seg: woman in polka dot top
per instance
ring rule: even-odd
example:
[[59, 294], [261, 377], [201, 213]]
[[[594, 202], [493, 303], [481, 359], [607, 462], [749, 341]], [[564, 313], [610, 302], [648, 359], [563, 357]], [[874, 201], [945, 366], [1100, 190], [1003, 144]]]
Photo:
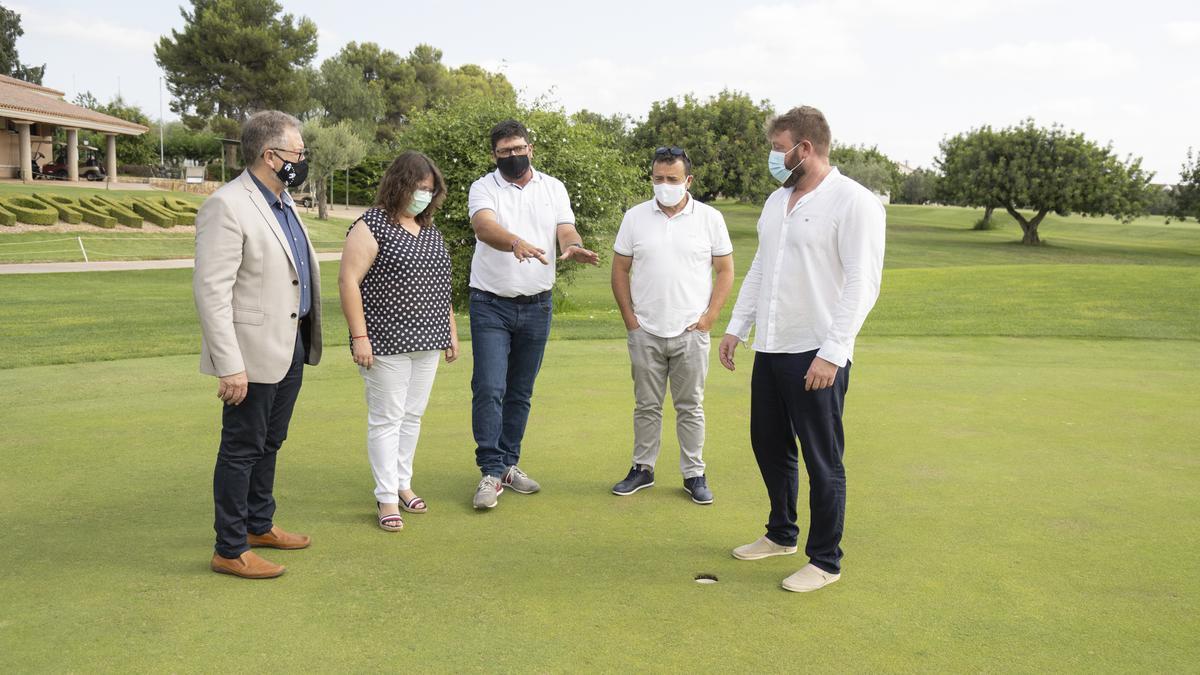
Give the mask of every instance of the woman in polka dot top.
[[367, 451], [376, 485], [375, 492], [380, 528], [396, 532], [404, 526], [400, 510], [418, 514], [427, 511], [426, 503], [411, 490], [412, 465], [422, 420], [441, 352], [449, 364], [457, 359], [459, 346], [451, 301], [451, 262], [441, 234], [433, 224], [433, 216], [445, 198], [446, 187], [441, 172], [425, 154], [409, 151], [398, 156], [382, 178], [375, 205], [350, 227], [342, 255], [339, 277], [340, 301], [350, 330], [350, 350], [365, 382], [368, 411]]

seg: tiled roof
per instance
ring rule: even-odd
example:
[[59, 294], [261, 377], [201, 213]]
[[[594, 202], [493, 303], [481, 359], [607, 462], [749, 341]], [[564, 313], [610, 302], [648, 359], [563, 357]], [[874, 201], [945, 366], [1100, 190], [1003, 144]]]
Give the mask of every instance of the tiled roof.
[[148, 131], [147, 127], [66, 102], [63, 98], [63, 92], [19, 80], [11, 77], [0, 75], [0, 116], [14, 119], [48, 123], [63, 126], [75, 126], [86, 129], [133, 135], [139, 135]]

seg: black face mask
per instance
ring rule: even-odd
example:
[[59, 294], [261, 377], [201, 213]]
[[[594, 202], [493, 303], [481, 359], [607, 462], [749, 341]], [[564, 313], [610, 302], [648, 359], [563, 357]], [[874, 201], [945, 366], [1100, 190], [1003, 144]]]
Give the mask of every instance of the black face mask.
[[521, 178], [530, 169], [530, 159], [528, 155], [517, 155], [513, 156], [497, 158], [496, 163], [497, 167], [505, 178], [511, 181], [515, 181]]
[[283, 166], [275, 173], [279, 180], [287, 187], [295, 187], [303, 184], [307, 178], [308, 172], [308, 160], [305, 158], [297, 162], [284, 162]]

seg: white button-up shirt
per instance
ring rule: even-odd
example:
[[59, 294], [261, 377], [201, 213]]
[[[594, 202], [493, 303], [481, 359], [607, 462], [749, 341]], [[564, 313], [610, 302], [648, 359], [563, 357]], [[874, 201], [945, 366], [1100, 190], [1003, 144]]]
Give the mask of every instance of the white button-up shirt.
[[535, 171], [532, 178], [523, 188], [508, 181], [496, 170], [475, 181], [469, 191], [468, 208], [470, 217], [483, 210], [493, 210], [499, 224], [518, 237], [545, 251], [549, 265], [544, 265], [535, 259], [520, 263], [510, 251], [498, 250], [477, 239], [471, 267], [470, 286], [506, 297], [535, 294], [551, 289], [554, 283], [558, 224], [575, 224], [568, 193], [562, 182], [551, 176]]
[[641, 327], [650, 334], [663, 338], [679, 336], [708, 309], [712, 291], [712, 257], [732, 254], [732, 246], [724, 219], [720, 212], [688, 195], [688, 202], [674, 217], [668, 217], [654, 198], [627, 210], [612, 248], [617, 254], [632, 258], [630, 289], [634, 313]]
[[759, 248], [741, 287], [727, 331], [745, 342], [756, 325], [754, 351], [773, 353], [800, 353], [816, 349], [819, 357], [841, 367], [852, 360], [855, 338], [879, 294], [883, 262], [886, 218], [884, 207], [872, 192], [833, 168], [816, 189], [800, 198], [794, 208], [786, 210], [793, 188], [779, 188], [767, 199], [758, 223]]

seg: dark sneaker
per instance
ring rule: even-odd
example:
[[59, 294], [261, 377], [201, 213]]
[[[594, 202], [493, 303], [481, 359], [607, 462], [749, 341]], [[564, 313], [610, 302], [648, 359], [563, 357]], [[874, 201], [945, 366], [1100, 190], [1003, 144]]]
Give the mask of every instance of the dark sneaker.
[[505, 488], [510, 488], [516, 492], [523, 494], [531, 494], [540, 491], [540, 485], [526, 474], [518, 466], [514, 465], [509, 467], [502, 476], [502, 483]]
[[705, 475], [700, 476], [691, 478], [684, 479], [684, 488], [691, 496], [693, 502], [703, 505], [711, 504], [713, 501], [712, 491], [708, 488]]
[[483, 476], [477, 487], [473, 500], [473, 506], [477, 509], [487, 509], [494, 508], [497, 503], [499, 494], [503, 492], [504, 488], [499, 479], [493, 476]]
[[613, 494], [621, 496], [628, 496], [642, 489], [654, 486], [654, 474], [652, 469], [640, 469], [636, 465], [630, 469], [625, 479], [615, 485], [612, 490]]

